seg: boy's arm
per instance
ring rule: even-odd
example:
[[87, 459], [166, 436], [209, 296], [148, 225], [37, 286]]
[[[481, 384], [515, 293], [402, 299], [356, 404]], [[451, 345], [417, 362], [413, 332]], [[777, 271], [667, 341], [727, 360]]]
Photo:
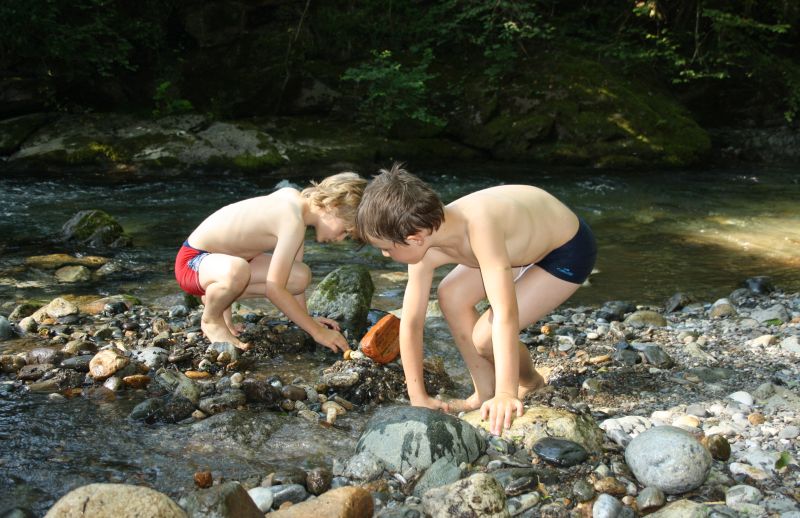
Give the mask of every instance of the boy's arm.
[[519, 333], [519, 315], [511, 265], [507, 250], [504, 236], [498, 225], [493, 224], [489, 217], [471, 226], [469, 233], [473, 252], [478, 261], [485, 289], [492, 311], [491, 335], [495, 368], [495, 395], [481, 406], [482, 418], [489, 418], [490, 431], [499, 435], [503, 428], [509, 428], [515, 414], [521, 417], [523, 409], [522, 403], [517, 399], [519, 379], [519, 355], [518, 351]]
[[282, 224], [278, 232], [277, 244], [273, 252], [266, 278], [266, 291], [265, 296], [292, 321], [305, 331], [310, 334], [315, 341], [335, 352], [349, 349], [349, 345], [344, 337], [340, 333], [322, 326], [309, 315], [304, 303], [299, 300], [286, 289], [289, 276], [295, 258], [300, 251], [305, 237], [305, 226], [301, 221], [297, 222], [288, 220]]
[[410, 401], [413, 406], [422, 406], [430, 408], [446, 408], [442, 402], [428, 395], [425, 388], [423, 373], [423, 334], [426, 315], [433, 275], [433, 267], [422, 262], [408, 266], [409, 278], [404, 295], [400, 327], [400, 352]]

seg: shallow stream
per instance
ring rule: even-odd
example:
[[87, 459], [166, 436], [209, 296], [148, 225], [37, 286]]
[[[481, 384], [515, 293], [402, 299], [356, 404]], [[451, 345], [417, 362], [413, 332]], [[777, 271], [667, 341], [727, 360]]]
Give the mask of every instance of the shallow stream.
[[[766, 275], [783, 291], [800, 291], [800, 170], [770, 167], [615, 174], [608, 172], [500, 165], [471, 164], [418, 171], [440, 192], [446, 203], [468, 192], [502, 183], [529, 183], [545, 188], [566, 202], [594, 228], [599, 246], [599, 258], [589, 286], [580, 289], [568, 305], [594, 305], [619, 298], [639, 304], [662, 304], [679, 290], [709, 303], [728, 294], [749, 276]], [[113, 400], [101, 392], [54, 404], [46, 396], [12, 392], [9, 384], [0, 384], [0, 510], [20, 504], [41, 514], [67, 490], [91, 482], [124, 482], [148, 485], [177, 498], [193, 488], [192, 473], [208, 468], [218, 477], [237, 480], [258, 479], [280, 466], [329, 466], [333, 458], [350, 456], [367, 415], [361, 411], [340, 418], [350, 431], [320, 427], [277, 412], [239, 412], [234, 424], [215, 428], [213, 419], [194, 425], [148, 425], [127, 420], [128, 411], [142, 399], [135, 391], [119, 393]], [[13, 309], [13, 302], [28, 299], [47, 301], [60, 294], [135, 295], [147, 304], [178, 289], [171, 274], [175, 251], [190, 232], [208, 213], [232, 201], [271, 192], [279, 179], [196, 175], [149, 181], [103, 180], [81, 177], [62, 179], [0, 178], [0, 302]], [[61, 227], [77, 210], [104, 209], [116, 218], [133, 238], [134, 247], [113, 256], [124, 268], [101, 283], [59, 285], [50, 272], [24, 268], [24, 257], [68, 251], [56, 242]], [[400, 306], [404, 283], [403, 268], [368, 247], [360, 249], [353, 243], [317, 245], [309, 232], [305, 258], [318, 280], [342, 262], [359, 262], [370, 267], [377, 288], [372, 306], [389, 311]], [[287, 382], [298, 375], [308, 380], [336, 358], [320, 350], [316, 354], [281, 358], [258, 367], [263, 373], [280, 375]], [[446, 368], [466, 392], [469, 379], [440, 319], [431, 319], [426, 335], [427, 353], [444, 356]], [[19, 341], [0, 342], [0, 354], [21, 347]], [[294, 178], [297, 185], [305, 186], [306, 178]]]

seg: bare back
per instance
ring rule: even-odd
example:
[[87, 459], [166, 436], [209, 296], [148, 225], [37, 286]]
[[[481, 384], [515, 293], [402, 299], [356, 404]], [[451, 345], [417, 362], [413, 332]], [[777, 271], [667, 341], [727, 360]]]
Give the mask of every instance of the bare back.
[[221, 253], [244, 258], [248, 261], [262, 253], [274, 250], [278, 241], [278, 236], [292, 235], [302, 241], [306, 229], [303, 219], [305, 200], [296, 189], [284, 188], [266, 196], [251, 198], [234, 203], [221, 208], [206, 218], [192, 233], [187, 240], [191, 246], [213, 253]]
[[553, 250], [569, 241], [577, 232], [579, 225], [578, 217], [565, 205], [556, 198], [540, 188], [524, 185], [504, 185], [471, 193], [446, 206], [446, 229], [441, 229], [450, 235], [449, 246], [435, 246], [428, 250], [429, 259], [434, 267], [442, 264], [455, 263], [477, 268], [479, 264], [476, 254], [479, 241], [475, 236], [488, 232], [503, 239], [511, 267], [522, 266], [537, 262]]

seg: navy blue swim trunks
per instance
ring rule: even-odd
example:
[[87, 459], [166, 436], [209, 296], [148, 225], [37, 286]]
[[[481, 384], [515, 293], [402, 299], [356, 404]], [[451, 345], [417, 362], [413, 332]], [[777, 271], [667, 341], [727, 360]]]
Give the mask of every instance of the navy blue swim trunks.
[[563, 245], [555, 249], [535, 264], [554, 276], [562, 280], [578, 284], [582, 284], [592, 271], [597, 255], [597, 248], [595, 239], [590, 227], [583, 219], [579, 218], [579, 228], [575, 236]]

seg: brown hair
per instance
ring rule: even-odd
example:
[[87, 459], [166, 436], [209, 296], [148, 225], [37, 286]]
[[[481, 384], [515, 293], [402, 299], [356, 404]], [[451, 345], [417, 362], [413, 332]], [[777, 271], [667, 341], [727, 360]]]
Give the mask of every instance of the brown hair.
[[401, 163], [394, 163], [389, 170], [381, 169], [379, 173], [366, 187], [356, 215], [356, 227], [358, 238], [365, 242], [371, 239], [382, 239], [397, 243], [406, 243], [406, 238], [421, 230], [437, 231], [444, 218], [444, 207], [438, 195], [422, 180], [403, 169]]
[[304, 189], [301, 194], [317, 207], [330, 211], [335, 211], [337, 216], [344, 221], [346, 230], [351, 234], [355, 233], [355, 222], [357, 209], [366, 185], [367, 180], [352, 172], [343, 172], [325, 178], [319, 183], [312, 181], [310, 186]]

